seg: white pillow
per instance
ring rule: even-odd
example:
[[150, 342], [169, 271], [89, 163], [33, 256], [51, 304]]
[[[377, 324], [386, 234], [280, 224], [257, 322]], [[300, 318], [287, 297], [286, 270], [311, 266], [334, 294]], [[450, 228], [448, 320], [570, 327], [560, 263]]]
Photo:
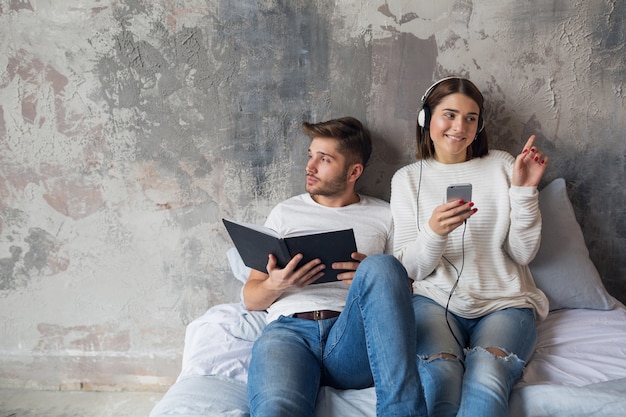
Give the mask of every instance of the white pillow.
[[251, 269], [245, 265], [239, 253], [235, 247], [231, 247], [227, 252], [227, 258], [232, 271], [236, 279], [241, 282], [245, 284], [248, 278]]
[[[235, 337], [249, 341], [255, 341], [261, 334], [266, 324], [267, 311], [250, 311], [246, 310], [243, 304], [243, 288], [242, 286], [240, 297], [242, 302], [239, 306], [241, 309], [241, 313], [237, 315], [236, 325], [231, 326], [230, 330]], [[248, 278], [251, 269], [245, 265], [239, 253], [234, 246], [227, 251], [227, 258], [234, 276], [239, 281], [245, 284]]]
[[539, 192], [539, 206], [542, 216], [542, 222], [541, 245], [535, 258], [529, 265], [536, 284], [548, 297], [550, 310], [581, 308], [604, 310], [611, 310], [615, 304], [614, 298], [607, 292], [595, 267], [590, 259], [581, 229], [576, 219], [575, 214], [567, 193], [565, 179], [557, 178]]

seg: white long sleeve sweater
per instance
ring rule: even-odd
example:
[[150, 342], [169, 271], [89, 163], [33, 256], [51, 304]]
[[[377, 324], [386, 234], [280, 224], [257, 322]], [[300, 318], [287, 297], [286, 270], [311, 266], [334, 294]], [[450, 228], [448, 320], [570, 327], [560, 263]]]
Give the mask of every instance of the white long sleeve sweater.
[[[548, 299], [535, 285], [527, 265], [534, 257], [540, 245], [541, 218], [538, 206], [538, 192], [536, 187], [519, 187], [510, 185], [514, 158], [504, 151], [491, 151], [487, 156], [456, 164], [443, 164], [431, 159], [416, 162], [398, 170], [392, 179], [391, 208], [394, 221], [394, 252], [407, 269], [409, 276], [415, 279], [414, 293], [426, 296], [445, 306], [457, 278], [456, 270], [461, 271], [459, 282], [450, 300], [449, 309], [456, 314], [468, 318], [475, 318], [508, 307], [533, 308], [538, 319], [543, 320], [548, 312]], [[439, 236], [431, 230], [428, 223], [434, 209], [445, 201], [445, 194], [448, 184], [471, 183], [473, 187], [472, 200], [478, 210], [467, 222], [446, 236]]]

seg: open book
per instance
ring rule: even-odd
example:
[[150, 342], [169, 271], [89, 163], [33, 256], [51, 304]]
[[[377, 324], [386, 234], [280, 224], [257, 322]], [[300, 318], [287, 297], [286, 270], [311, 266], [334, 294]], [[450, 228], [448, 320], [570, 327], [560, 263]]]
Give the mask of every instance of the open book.
[[304, 256], [298, 265], [303, 265], [312, 260], [318, 258], [326, 265], [323, 276], [313, 284], [336, 281], [338, 274], [346, 270], [332, 270], [332, 262], [354, 261], [350, 255], [357, 250], [353, 229], [325, 232], [317, 232], [295, 236], [281, 237], [274, 231], [264, 226], [249, 223], [237, 222], [223, 219], [224, 224], [246, 266], [262, 272], [267, 273], [266, 267], [270, 253], [276, 257], [278, 266], [282, 269], [296, 254], [300, 253]]

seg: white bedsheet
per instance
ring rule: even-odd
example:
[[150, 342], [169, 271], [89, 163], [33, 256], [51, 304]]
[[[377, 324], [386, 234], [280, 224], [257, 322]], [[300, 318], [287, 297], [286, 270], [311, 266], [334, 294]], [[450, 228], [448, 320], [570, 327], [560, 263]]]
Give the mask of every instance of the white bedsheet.
[[253, 342], [258, 338], [265, 325], [266, 312], [249, 312], [239, 303], [215, 305], [203, 315], [192, 322], [187, 326], [181, 371], [178, 380], [195, 375], [216, 375], [233, 379], [239, 382], [247, 383], [247, 374]]
[[510, 417], [626, 417], [626, 379], [619, 379], [596, 384], [592, 384], [580, 387], [576, 387], [561, 385], [536, 385], [519, 387], [512, 392], [510, 402]]
[[[518, 387], [512, 393], [510, 401], [510, 417], [626, 417], [626, 379], [621, 379], [579, 387], [559, 385], [538, 385]], [[323, 387], [320, 391], [314, 417], [352, 416], [367, 417], [375, 417], [375, 392], [373, 388], [365, 390], [352, 390], [342, 391], [327, 387]]]
[[551, 312], [548, 317], [538, 328], [538, 340], [535, 352], [525, 369], [523, 377], [518, 386], [545, 384], [554, 384], [574, 386], [578, 387], [594, 383], [626, 378], [626, 308], [619, 303], [614, 309], [607, 311], [582, 309], [562, 310]]
[[[523, 377], [518, 386], [549, 384], [580, 386], [617, 379], [626, 378], [626, 308], [621, 304], [609, 311], [582, 309], [553, 311], [539, 327], [536, 351], [526, 367]], [[240, 303], [216, 305], [190, 324], [187, 329], [180, 379], [192, 375], [218, 375], [246, 383], [252, 345], [265, 325], [265, 312], [247, 312]]]
[[[626, 378], [582, 387], [575, 387], [559, 385], [538, 385], [516, 388], [511, 395], [510, 417], [626, 417]], [[172, 386], [163, 398], [150, 413], [150, 417], [249, 417], [249, 412], [245, 385], [234, 380], [215, 376], [199, 376], [195, 375], [182, 379]], [[340, 391], [324, 386], [320, 391], [314, 417], [375, 417], [375, 394], [374, 389]]]

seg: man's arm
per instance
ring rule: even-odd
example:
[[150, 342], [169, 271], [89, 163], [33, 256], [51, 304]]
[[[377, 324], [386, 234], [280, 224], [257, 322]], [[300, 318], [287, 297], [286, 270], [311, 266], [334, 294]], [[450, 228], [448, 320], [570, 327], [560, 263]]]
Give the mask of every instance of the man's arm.
[[247, 310], [265, 310], [271, 305], [287, 290], [301, 288], [310, 284], [320, 278], [323, 274], [324, 264], [318, 259], [312, 260], [296, 270], [296, 267], [302, 258], [301, 254], [295, 255], [283, 269], [277, 267], [276, 258], [270, 254], [266, 268], [269, 274], [264, 273], [256, 270], [252, 270], [246, 283], [243, 289], [243, 301]]
[[248, 279], [243, 288], [243, 301], [247, 310], [266, 310], [276, 299], [282, 295], [283, 291], [274, 291], [267, 288], [266, 282], [270, 275], [268, 275], [256, 270], [252, 269]]

